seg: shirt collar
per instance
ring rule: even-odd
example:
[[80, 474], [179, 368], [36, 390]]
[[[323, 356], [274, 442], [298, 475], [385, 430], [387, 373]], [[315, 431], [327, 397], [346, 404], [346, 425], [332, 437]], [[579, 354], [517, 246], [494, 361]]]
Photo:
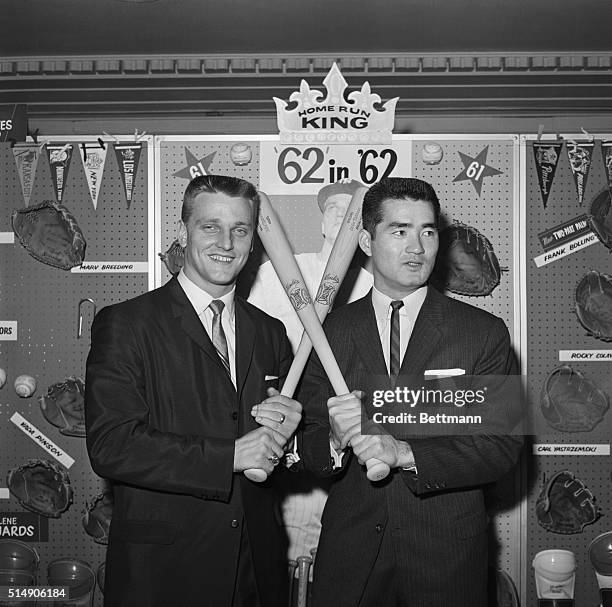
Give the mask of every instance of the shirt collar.
[[215, 298], [202, 289], [186, 276], [182, 268], [177, 277], [178, 281], [199, 317], [202, 314], [214, 299], [218, 299], [224, 302], [228, 314], [228, 318], [233, 322], [235, 311], [235, 285], [231, 291], [221, 297]]
[[[424, 285], [402, 299], [404, 305], [400, 310], [400, 314], [409, 316], [413, 319], [416, 319], [427, 295], [427, 285]], [[390, 303], [395, 300], [384, 294], [375, 287], [372, 287], [372, 302], [376, 316], [382, 318], [386, 318], [390, 313]]]

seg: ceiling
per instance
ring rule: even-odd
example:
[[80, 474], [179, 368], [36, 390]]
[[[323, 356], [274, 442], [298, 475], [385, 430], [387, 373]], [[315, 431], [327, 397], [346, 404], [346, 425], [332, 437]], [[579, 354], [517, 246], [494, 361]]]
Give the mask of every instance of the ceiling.
[[3, 31], [0, 40], [0, 56], [24, 56], [225, 53], [330, 53], [417, 52], [598, 51], [611, 50], [612, 2], [608, 0], [226, 0], [214, 3], [206, 0], [159, 0], [152, 2], [130, 2], [118, 0], [2, 0]]
[[317, 87], [334, 60], [338, 61], [351, 86], [358, 87], [367, 79], [384, 100], [399, 95], [398, 113], [491, 111], [542, 112], [610, 112], [612, 101], [612, 0], [230, 0], [214, 3], [203, 0], [2, 0], [2, 34], [0, 38], [0, 104], [26, 103], [30, 116], [175, 115], [216, 115], [222, 113], [273, 113], [272, 95], [288, 98], [303, 77]]

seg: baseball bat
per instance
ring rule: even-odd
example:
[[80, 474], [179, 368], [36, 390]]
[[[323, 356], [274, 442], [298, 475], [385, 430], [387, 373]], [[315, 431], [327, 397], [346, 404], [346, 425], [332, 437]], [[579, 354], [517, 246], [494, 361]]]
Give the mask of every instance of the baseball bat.
[[[292, 304], [302, 323], [327, 375], [336, 395], [348, 394], [349, 391], [327, 339], [294, 256], [290, 245], [278, 218], [266, 195], [260, 191], [260, 205], [258, 227], [258, 233], [273, 266]], [[389, 474], [389, 465], [378, 460], [372, 459], [367, 461], [368, 475], [369, 480], [380, 480]], [[266, 473], [262, 470], [246, 470], [245, 475], [254, 481], [266, 480], [261, 476]]]
[[[361, 211], [364, 196], [368, 189], [361, 186], [353, 195], [336, 238], [322, 276], [314, 302], [314, 306], [317, 316], [321, 322], [329, 312], [342, 282], [345, 276], [358, 244], [358, 235], [361, 228]], [[282, 389], [281, 394], [291, 397], [295, 391], [309, 357], [312, 347], [312, 343], [306, 331], [304, 331], [300, 342]]]
[[307, 603], [307, 598], [309, 571], [312, 561], [311, 557], [307, 556], [297, 556], [298, 568], [298, 594], [297, 607], [306, 607]]
[[298, 565], [297, 560], [289, 559], [288, 564], [289, 588], [289, 594], [288, 605], [291, 606], [293, 605], [293, 592], [295, 577], [295, 573]]

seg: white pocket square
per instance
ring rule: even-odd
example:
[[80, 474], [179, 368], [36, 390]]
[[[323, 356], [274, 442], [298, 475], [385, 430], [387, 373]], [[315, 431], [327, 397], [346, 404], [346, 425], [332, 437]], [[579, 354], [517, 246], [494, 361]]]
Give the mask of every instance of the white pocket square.
[[280, 378], [276, 375], [265, 375], [265, 377], [264, 381], [278, 380], [276, 379]]
[[433, 369], [425, 370], [424, 375], [425, 379], [438, 379], [452, 377], [456, 376], [465, 375], [465, 370], [460, 368], [451, 368], [449, 369]]

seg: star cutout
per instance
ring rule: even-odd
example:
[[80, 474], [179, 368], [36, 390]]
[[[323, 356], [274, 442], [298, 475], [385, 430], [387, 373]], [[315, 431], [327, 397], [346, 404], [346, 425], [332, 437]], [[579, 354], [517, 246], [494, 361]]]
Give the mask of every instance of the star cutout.
[[195, 177], [208, 174], [208, 171], [215, 155], [216, 155], [216, 151], [209, 154], [198, 160], [194, 154], [186, 147], [184, 148], [187, 166], [173, 174], [173, 176], [189, 180], [190, 181]]
[[482, 181], [485, 177], [497, 175], [503, 172], [496, 169], [486, 163], [489, 146], [486, 146], [475, 158], [458, 151], [465, 169], [452, 180], [455, 182], [466, 180], [470, 180], [474, 186], [479, 197], [480, 196], [482, 187]]

